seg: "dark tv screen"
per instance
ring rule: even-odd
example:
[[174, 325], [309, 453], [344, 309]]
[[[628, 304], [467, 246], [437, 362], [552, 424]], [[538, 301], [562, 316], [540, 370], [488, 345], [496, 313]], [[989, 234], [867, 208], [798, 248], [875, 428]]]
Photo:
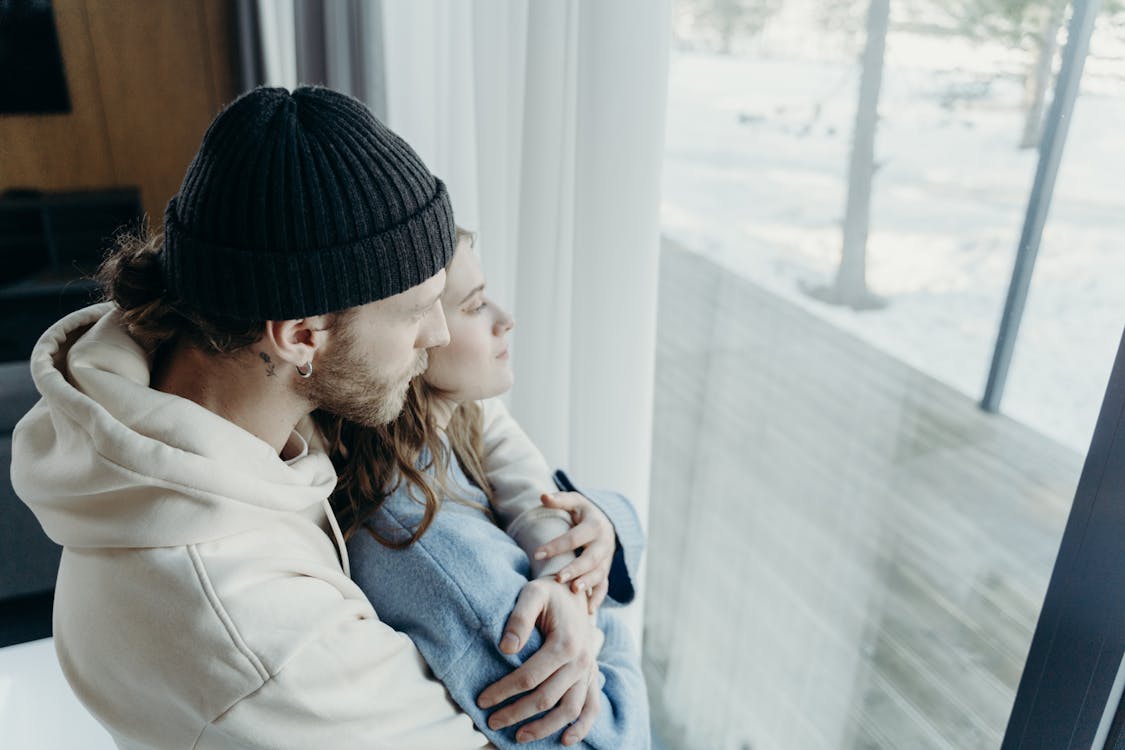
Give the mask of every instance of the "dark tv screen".
[[51, 0], [0, 0], [0, 114], [44, 114], [69, 112], [71, 108]]

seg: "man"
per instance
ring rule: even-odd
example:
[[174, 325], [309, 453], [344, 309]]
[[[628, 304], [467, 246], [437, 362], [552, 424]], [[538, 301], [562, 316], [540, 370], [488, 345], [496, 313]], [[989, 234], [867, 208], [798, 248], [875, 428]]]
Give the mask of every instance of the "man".
[[[72, 688], [123, 748], [467, 748], [487, 745], [431, 677], [409, 639], [383, 625], [347, 574], [346, 549], [326, 501], [336, 476], [306, 416], [318, 407], [366, 424], [386, 423], [401, 409], [407, 381], [425, 366], [425, 351], [449, 339], [439, 299], [454, 246], [454, 226], [447, 192], [409, 147], [354, 100], [326, 89], [258, 89], [237, 100], [214, 120], [165, 216], [163, 238], [126, 240], [99, 273], [112, 301], [74, 313], [47, 330], [34, 350], [30, 367], [43, 398], [19, 424], [14, 435], [12, 483], [54, 540], [65, 546], [56, 591], [54, 630], [58, 656]], [[486, 691], [493, 705], [538, 685], [544, 705], [555, 704], [543, 681], [565, 665], [582, 664], [582, 679], [591, 680], [599, 636], [585, 615], [585, 598], [556, 583], [550, 593], [516, 610], [510, 626], [523, 644], [542, 609], [547, 654]], [[491, 405], [485, 437], [490, 476], [511, 493], [527, 495], [525, 513], [542, 514], [538, 494], [551, 486], [546, 466], [502, 408]], [[529, 552], [546, 539], [516, 539]]]

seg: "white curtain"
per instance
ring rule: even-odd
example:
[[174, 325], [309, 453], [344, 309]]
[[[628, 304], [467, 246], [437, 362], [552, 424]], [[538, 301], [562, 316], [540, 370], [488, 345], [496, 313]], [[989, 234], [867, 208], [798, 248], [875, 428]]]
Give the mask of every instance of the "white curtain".
[[247, 89], [259, 84], [289, 88], [304, 84], [324, 85], [360, 98], [380, 117], [385, 117], [385, 97], [383, 89], [381, 0], [238, 0], [243, 87]]
[[[663, 147], [671, 15], [669, 0], [474, 0], [387, 0], [383, 3], [387, 113], [390, 126], [414, 145], [428, 165], [449, 184], [458, 223], [479, 233], [478, 245], [493, 294], [513, 309], [517, 322], [512, 348], [516, 382], [510, 401], [514, 413], [552, 463], [569, 468], [580, 482], [622, 490], [646, 518], [649, 487], [658, 259], [659, 189]], [[631, 608], [638, 627], [641, 606]]]
[[[478, 232], [478, 246], [492, 294], [516, 314], [511, 357], [517, 380], [509, 400], [514, 414], [553, 464], [568, 468], [580, 483], [622, 491], [633, 500], [643, 520], [648, 514], [658, 260], [659, 183], [662, 160], [671, 20], [671, 0], [383, 0], [381, 4], [382, 72], [386, 120], [448, 185], [459, 225]], [[281, 51], [270, 49], [270, 40], [295, 35], [285, 22], [262, 20], [264, 57], [276, 60], [278, 84], [292, 85], [298, 67]], [[292, 18], [293, 0], [259, 5], [259, 11], [284, 6], [282, 14]], [[642, 604], [630, 608], [638, 635]]]
[[254, 9], [258, 24], [258, 29], [261, 48], [260, 52], [262, 65], [260, 84], [269, 86], [292, 88], [298, 84], [297, 63], [295, 4], [294, 0], [257, 0]]

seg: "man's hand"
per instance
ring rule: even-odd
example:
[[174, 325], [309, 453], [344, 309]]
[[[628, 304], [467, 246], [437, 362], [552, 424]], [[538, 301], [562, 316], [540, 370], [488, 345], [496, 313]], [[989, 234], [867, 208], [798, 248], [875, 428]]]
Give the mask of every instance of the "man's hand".
[[574, 592], [586, 591], [589, 595], [589, 613], [594, 614], [607, 596], [609, 573], [616, 548], [616, 536], [614, 528], [607, 516], [589, 499], [577, 492], [561, 492], [541, 495], [541, 502], [548, 507], [562, 509], [570, 514], [574, 525], [572, 529], [540, 547], [535, 553], [535, 559], [545, 559], [564, 552], [582, 549], [581, 554], [572, 562], [557, 573], [556, 578], [561, 584], [569, 582]]
[[564, 739], [564, 744], [572, 744], [585, 737], [600, 709], [600, 689], [591, 690], [591, 685], [598, 686], [597, 655], [605, 639], [589, 614], [587, 598], [584, 592], [576, 594], [550, 578], [532, 580], [524, 587], [508, 620], [500, 646], [501, 651], [510, 654], [518, 653], [526, 644], [534, 627], [538, 625], [545, 639], [542, 647], [517, 669], [485, 689], [478, 698], [478, 706], [487, 709], [520, 694], [527, 694], [493, 713], [487, 722], [494, 731], [512, 725], [549, 710], [546, 715], [520, 728], [516, 736], [517, 742], [526, 742], [547, 737], [573, 722]]

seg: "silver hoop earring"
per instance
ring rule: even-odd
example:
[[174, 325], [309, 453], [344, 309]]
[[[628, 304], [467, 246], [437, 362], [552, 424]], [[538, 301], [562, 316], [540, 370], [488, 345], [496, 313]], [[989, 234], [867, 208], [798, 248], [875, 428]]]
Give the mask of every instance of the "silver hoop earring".
[[313, 365], [311, 360], [304, 365], [307, 366], [307, 370], [302, 370], [302, 366], [298, 365], [296, 369], [301, 378], [306, 379], [312, 376], [313, 369]]

